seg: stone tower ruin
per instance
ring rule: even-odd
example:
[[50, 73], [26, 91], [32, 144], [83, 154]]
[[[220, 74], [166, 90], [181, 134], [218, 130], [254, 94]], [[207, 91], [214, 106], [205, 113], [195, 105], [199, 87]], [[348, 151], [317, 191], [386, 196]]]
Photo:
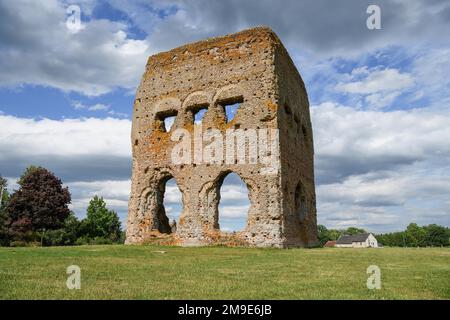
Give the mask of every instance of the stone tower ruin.
[[[133, 110], [132, 135], [132, 183], [126, 235], [126, 244], [142, 243], [154, 235], [172, 232], [163, 203], [166, 182], [173, 177], [182, 193], [183, 209], [173, 237], [175, 242], [184, 246], [213, 244], [223, 236], [218, 221], [218, 207], [220, 199], [220, 188], [225, 176], [231, 172], [238, 174], [248, 188], [250, 204], [245, 230], [234, 234], [243, 243], [251, 246], [274, 247], [313, 246], [317, 243], [315, 190], [313, 164], [313, 138], [307, 93], [303, 82], [294, 64], [276, 34], [269, 29], [260, 27], [225, 36], [189, 44], [149, 57], [146, 69], [137, 92]], [[228, 119], [224, 108], [233, 104], [240, 104], [233, 119]], [[176, 117], [169, 130], [164, 123], [167, 117]], [[203, 110], [204, 116], [200, 123], [194, 121], [197, 113]]]

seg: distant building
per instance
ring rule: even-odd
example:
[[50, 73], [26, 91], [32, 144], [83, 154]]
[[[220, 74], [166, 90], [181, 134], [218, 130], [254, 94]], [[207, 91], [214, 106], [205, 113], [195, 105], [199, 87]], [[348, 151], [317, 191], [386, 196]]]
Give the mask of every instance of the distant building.
[[344, 235], [339, 238], [336, 242], [335, 246], [338, 247], [344, 247], [361, 248], [374, 247], [378, 247], [378, 242], [376, 238], [374, 237], [372, 233], [361, 233], [363, 234], [351, 235]]
[[324, 247], [335, 247], [336, 243], [336, 241], [327, 241], [324, 245]]

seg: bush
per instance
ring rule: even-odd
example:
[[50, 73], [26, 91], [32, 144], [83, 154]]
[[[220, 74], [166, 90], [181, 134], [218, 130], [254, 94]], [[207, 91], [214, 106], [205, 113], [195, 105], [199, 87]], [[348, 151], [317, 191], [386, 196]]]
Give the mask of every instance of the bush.
[[99, 245], [112, 244], [115, 242], [110, 239], [102, 237], [99, 237], [91, 238], [87, 236], [83, 236], [79, 238], [78, 238], [75, 243], [77, 245]]
[[70, 245], [74, 244], [75, 240], [71, 239], [69, 235], [67, 233], [65, 229], [58, 229], [56, 230], [50, 230], [45, 232], [44, 234], [43, 241], [43, 245], [46, 246], [61, 246]]
[[40, 242], [32, 241], [31, 242], [27, 241], [13, 241], [8, 244], [12, 247], [38, 247], [40, 246]]
[[121, 230], [121, 224], [118, 216], [115, 211], [107, 209], [105, 201], [102, 197], [94, 196], [95, 197], [91, 200], [87, 209], [87, 217], [81, 221], [80, 231], [83, 236], [86, 236], [92, 239], [100, 238], [105, 239], [110, 239], [112, 243], [120, 241], [122, 231]]

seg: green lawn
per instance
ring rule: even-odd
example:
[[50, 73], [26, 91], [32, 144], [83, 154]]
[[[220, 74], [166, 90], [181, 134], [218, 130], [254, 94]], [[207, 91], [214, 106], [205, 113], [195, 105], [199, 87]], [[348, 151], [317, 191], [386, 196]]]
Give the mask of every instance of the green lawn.
[[[208, 247], [192, 248], [153, 246], [106, 246], [95, 246], [34, 248], [0, 248], [0, 299], [450, 299], [450, 249], [432, 248], [413, 249], [409, 248], [357, 249], [292, 249], [288, 250], [270, 249]], [[78, 265], [81, 269], [81, 290], [66, 289], [66, 268], [70, 265]], [[365, 271], [369, 265], [378, 265], [381, 270], [382, 289], [370, 290], [365, 286], [368, 276]]]

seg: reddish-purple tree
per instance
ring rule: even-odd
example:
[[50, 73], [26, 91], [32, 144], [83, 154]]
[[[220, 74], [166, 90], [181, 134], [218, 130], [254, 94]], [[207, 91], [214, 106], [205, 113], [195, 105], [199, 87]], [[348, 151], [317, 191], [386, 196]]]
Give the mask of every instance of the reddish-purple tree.
[[6, 213], [10, 224], [11, 231], [15, 234], [22, 234], [35, 231], [57, 229], [62, 227], [65, 219], [69, 216], [70, 212], [68, 206], [71, 201], [71, 196], [67, 187], [64, 188], [60, 179], [56, 177], [53, 173], [42, 167], [29, 167], [22, 176], [19, 181], [20, 188], [13, 193], [6, 209]]

